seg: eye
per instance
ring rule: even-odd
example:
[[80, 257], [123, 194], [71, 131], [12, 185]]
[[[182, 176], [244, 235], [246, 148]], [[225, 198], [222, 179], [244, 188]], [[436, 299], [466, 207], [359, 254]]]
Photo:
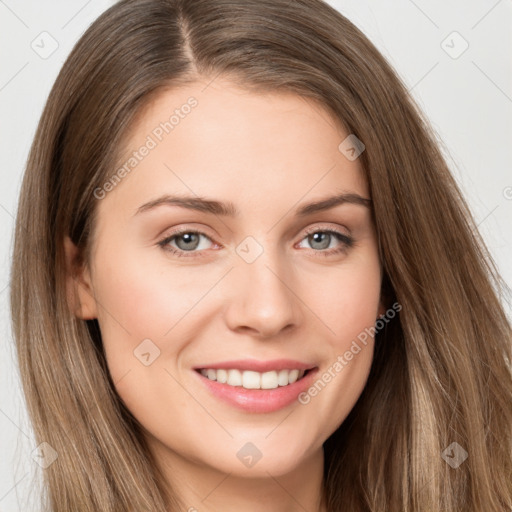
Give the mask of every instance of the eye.
[[[354, 245], [354, 240], [349, 236], [339, 231], [331, 229], [322, 229], [317, 227], [306, 230], [306, 237], [303, 238], [299, 245], [305, 241], [310, 244], [314, 252], [327, 256], [345, 252]], [[201, 232], [188, 229], [175, 232], [158, 242], [158, 246], [167, 251], [179, 257], [197, 257], [202, 256], [202, 251], [207, 249], [208, 244], [201, 246], [201, 239], [208, 240], [213, 243], [210, 237]], [[332, 243], [336, 244], [333, 249]]]
[[[187, 252], [193, 253], [207, 248], [208, 247], [200, 247], [201, 238], [203, 238], [211, 241], [211, 239], [203, 233], [191, 230], [183, 230], [174, 233], [158, 242], [158, 245], [164, 249], [178, 256], [187, 256]], [[170, 244], [174, 242], [177, 247], [174, 247]]]
[[[315, 252], [319, 252], [326, 256], [340, 253], [346, 251], [354, 245], [354, 240], [349, 236], [339, 231], [331, 229], [325, 229], [313, 228], [306, 231], [307, 236], [302, 240], [308, 242]], [[331, 244], [334, 242], [335, 246], [333, 249]]]

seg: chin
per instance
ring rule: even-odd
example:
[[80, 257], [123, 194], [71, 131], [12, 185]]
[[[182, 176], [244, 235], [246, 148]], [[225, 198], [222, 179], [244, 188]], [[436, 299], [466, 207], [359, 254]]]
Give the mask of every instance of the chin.
[[[304, 450], [305, 444], [298, 439], [285, 443], [272, 443], [270, 439], [261, 438], [260, 443], [256, 438], [253, 442], [246, 440], [233, 442], [222, 451], [215, 460], [209, 460], [204, 462], [219, 471], [243, 478], [268, 478], [269, 474], [276, 477], [291, 473], [304, 464], [310, 464], [311, 453]], [[323, 449], [320, 444], [319, 450]]]

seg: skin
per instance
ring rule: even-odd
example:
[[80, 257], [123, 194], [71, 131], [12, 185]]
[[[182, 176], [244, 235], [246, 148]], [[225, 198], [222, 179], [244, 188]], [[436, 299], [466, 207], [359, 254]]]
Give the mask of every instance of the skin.
[[[191, 368], [204, 363], [246, 358], [263, 360], [289, 358], [315, 364], [322, 373], [350, 348], [352, 342], [385, 311], [380, 299], [381, 268], [370, 208], [348, 203], [301, 218], [293, 216], [296, 207], [346, 191], [370, 198], [359, 160], [350, 161], [337, 148], [348, 134], [319, 104], [290, 93], [257, 94], [240, 88], [226, 79], [218, 78], [205, 89], [206, 81], [160, 93], [137, 119], [126, 140], [124, 162], [171, 113], [193, 95], [199, 104], [112, 190], [100, 201], [90, 260], [74, 279], [69, 272], [68, 282], [75, 314], [82, 319], [98, 318], [108, 365], [119, 396], [145, 429], [151, 450], [189, 511], [322, 511], [323, 442], [338, 428], [353, 407], [366, 383], [373, 355], [373, 338], [306, 406], [297, 402], [272, 413], [249, 413], [218, 400], [199, 381]], [[137, 208], [165, 193], [197, 196], [233, 202], [242, 215], [233, 218], [166, 205], [136, 215]], [[182, 237], [167, 244], [186, 254], [180, 258], [157, 244], [177, 227], [202, 231], [199, 244], [188, 251]], [[355, 239], [350, 248], [332, 234], [328, 248], [307, 237], [306, 227], [321, 233], [332, 228]], [[235, 250], [247, 236], [255, 238], [263, 252], [253, 263], [247, 263]], [[159, 348], [160, 355], [147, 367], [133, 353], [145, 338]], [[249, 441], [263, 454], [253, 467], [243, 465], [236, 454]], [[70, 269], [76, 254], [76, 247], [67, 238], [64, 245]], [[343, 251], [326, 256], [324, 252], [339, 248]]]

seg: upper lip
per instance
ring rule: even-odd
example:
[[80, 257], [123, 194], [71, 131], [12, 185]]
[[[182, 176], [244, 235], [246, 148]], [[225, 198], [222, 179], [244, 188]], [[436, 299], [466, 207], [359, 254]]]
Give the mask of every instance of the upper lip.
[[288, 359], [280, 359], [263, 361], [252, 359], [247, 359], [245, 360], [236, 360], [211, 363], [195, 367], [194, 370], [207, 369], [237, 369], [241, 371], [254, 371], [262, 373], [272, 371], [277, 371], [285, 369], [293, 369], [306, 370], [315, 368], [315, 365], [306, 363], [300, 361]]

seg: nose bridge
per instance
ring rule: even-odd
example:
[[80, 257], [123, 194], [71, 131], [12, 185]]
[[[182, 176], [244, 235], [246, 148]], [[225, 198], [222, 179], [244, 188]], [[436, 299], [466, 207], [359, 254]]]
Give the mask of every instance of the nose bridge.
[[231, 302], [228, 309], [228, 322], [233, 329], [249, 328], [266, 337], [276, 334], [289, 325], [295, 325], [299, 322], [297, 298], [293, 292], [293, 272], [284, 259], [284, 255], [279, 253], [278, 249], [270, 246], [270, 242], [265, 244], [249, 237], [237, 246], [239, 260], [232, 274], [234, 290], [230, 295]]

